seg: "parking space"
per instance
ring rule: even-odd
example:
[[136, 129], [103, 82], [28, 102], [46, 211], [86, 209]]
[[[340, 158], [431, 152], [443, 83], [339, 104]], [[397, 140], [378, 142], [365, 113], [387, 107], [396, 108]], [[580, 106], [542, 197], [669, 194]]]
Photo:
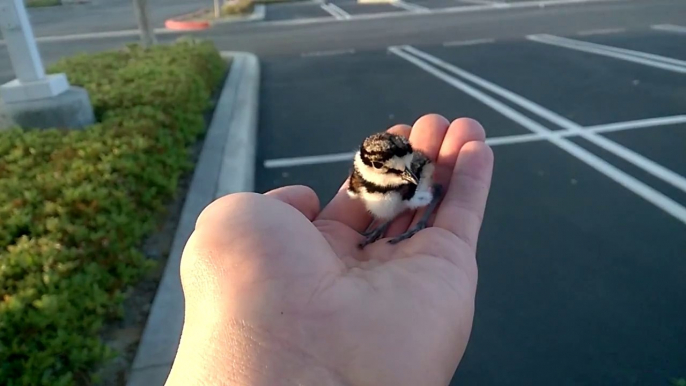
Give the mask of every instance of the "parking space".
[[355, 15], [374, 14], [378, 13], [399, 12], [408, 12], [401, 8], [396, 7], [390, 4], [384, 3], [371, 3], [367, 4], [363, 3], [362, 4], [355, 2], [340, 2], [335, 4], [351, 15]]
[[314, 2], [308, 2], [304, 3], [282, 4], [271, 4], [266, 7], [265, 20], [290, 20], [301, 19], [333, 17], [331, 14], [322, 9], [321, 4]]
[[[583, 126], [682, 114], [684, 110], [683, 96], [686, 91], [686, 78], [674, 72], [619, 59], [526, 40], [514, 42], [485, 44], [459, 47], [417, 47], [424, 52], [513, 92]], [[686, 53], [686, 45], [676, 48], [674, 52]]]
[[[529, 40], [525, 38], [449, 47], [438, 44], [392, 47], [387, 51], [359, 52], [334, 56], [271, 58], [263, 62], [257, 186], [258, 192], [289, 184], [307, 184], [317, 191], [323, 206], [332, 197], [348, 173], [351, 154], [364, 136], [397, 123], [411, 123], [424, 113], [435, 112], [450, 118], [470, 115], [483, 123], [495, 153], [496, 164], [479, 250], [479, 287], [474, 328], [467, 352], [454, 378], [453, 384], [503, 385], [540, 384], [573, 385], [668, 384], [670, 378], [681, 376], [686, 365], [686, 307], [686, 259], [686, 189], [686, 115], [684, 74], [652, 65]], [[677, 44], [681, 36], [630, 31], [625, 34], [569, 37], [677, 58], [686, 56], [686, 45]]]
[[443, 9], [459, 7], [469, 7], [482, 8], [486, 6], [502, 6], [505, 2], [484, 0], [401, 0], [392, 2], [368, 3], [360, 3], [354, 0], [336, 0], [332, 1], [305, 1], [297, 3], [277, 4], [267, 4], [265, 21], [278, 21], [291, 20], [296, 22], [302, 20], [321, 18], [329, 18], [343, 20], [366, 15], [396, 14], [405, 12], [422, 14], [433, 12], [439, 12]]
[[431, 9], [436, 9], [458, 7], [464, 7], [477, 5], [478, 4], [470, 3], [458, 0], [411, 0], [411, 4], [412, 3]]
[[489, 127], [489, 135], [496, 136], [524, 134], [527, 130], [501, 116], [494, 115], [489, 108], [428, 74], [417, 71], [411, 64], [402, 61], [384, 51], [374, 51], [318, 57], [280, 57], [264, 60], [263, 65], [260, 119], [263, 139], [260, 147], [265, 158], [278, 158], [336, 153], [354, 150], [364, 136], [387, 128], [398, 123], [412, 122], [428, 111], [448, 116], [469, 115], [481, 120]]

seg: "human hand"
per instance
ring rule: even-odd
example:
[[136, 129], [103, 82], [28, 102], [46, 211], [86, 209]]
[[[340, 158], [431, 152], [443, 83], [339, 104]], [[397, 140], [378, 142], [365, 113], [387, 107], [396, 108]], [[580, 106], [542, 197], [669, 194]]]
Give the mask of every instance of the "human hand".
[[399, 235], [418, 220], [422, 212], [403, 214], [390, 227], [387, 236], [361, 250], [357, 246], [371, 220], [361, 203], [348, 198], [344, 186], [321, 212], [316, 194], [305, 186], [288, 186], [262, 194], [246, 193], [228, 195], [213, 202], [201, 213], [181, 259], [181, 277], [186, 304], [185, 322], [175, 363], [168, 379], [167, 385], [229, 384], [234, 385], [447, 385], [464, 353], [471, 331], [477, 280], [476, 247], [491, 181], [493, 154], [485, 142], [484, 130], [477, 122], [463, 118], [450, 123], [438, 115], [426, 115], [412, 126], [395, 126], [389, 130], [408, 136], [413, 146], [426, 152], [437, 163], [435, 179], [444, 186], [445, 196], [426, 229], [395, 245], [387, 243], [388, 237]]

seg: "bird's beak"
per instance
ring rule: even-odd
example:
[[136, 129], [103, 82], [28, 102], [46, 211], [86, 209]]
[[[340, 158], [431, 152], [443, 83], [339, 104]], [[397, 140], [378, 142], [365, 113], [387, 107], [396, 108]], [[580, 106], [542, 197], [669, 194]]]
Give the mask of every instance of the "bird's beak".
[[405, 168], [405, 169], [402, 175], [402, 179], [406, 181], [410, 182], [414, 184], [418, 184], [418, 179], [416, 175], [408, 168]]

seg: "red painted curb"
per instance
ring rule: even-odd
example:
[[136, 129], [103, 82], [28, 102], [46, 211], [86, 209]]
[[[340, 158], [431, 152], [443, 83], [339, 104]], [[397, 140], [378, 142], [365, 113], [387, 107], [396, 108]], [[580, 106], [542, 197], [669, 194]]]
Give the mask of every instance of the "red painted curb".
[[206, 21], [182, 21], [171, 19], [167, 19], [165, 22], [165, 28], [172, 30], [202, 30], [210, 28], [210, 23]]

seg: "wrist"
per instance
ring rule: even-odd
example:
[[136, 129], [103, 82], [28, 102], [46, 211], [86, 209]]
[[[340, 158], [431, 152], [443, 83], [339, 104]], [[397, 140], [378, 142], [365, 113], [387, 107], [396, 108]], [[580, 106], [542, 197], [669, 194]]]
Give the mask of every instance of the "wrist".
[[272, 335], [243, 322], [236, 321], [227, 325], [225, 322], [221, 328], [206, 326], [188, 331], [184, 328], [177, 355], [166, 385], [230, 385], [253, 386], [292, 385], [305, 386], [351, 386], [343, 377], [320, 363], [314, 358], [303, 351], [278, 340]]

